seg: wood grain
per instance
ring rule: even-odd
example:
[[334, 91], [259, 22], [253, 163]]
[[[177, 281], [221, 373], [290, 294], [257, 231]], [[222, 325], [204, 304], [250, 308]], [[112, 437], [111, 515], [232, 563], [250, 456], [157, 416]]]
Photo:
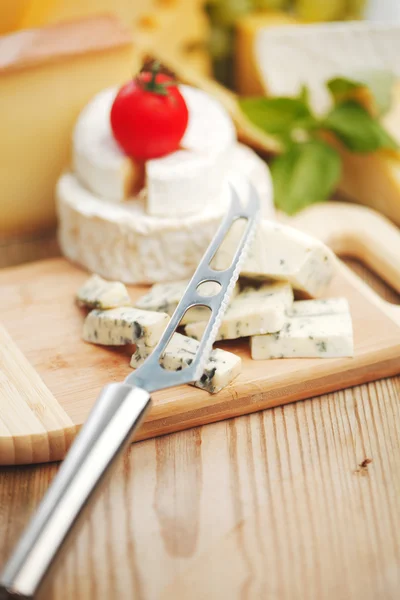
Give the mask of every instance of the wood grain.
[[22, 464], [34, 462], [43, 462], [62, 459], [65, 455], [76, 432], [76, 427], [72, 421], [43, 382], [36, 371], [19, 349], [4, 328], [0, 324], [0, 404], [1, 408], [0, 429], [0, 463], [5, 464]]
[[[400, 308], [388, 306], [344, 267], [338, 263], [337, 273], [326, 293], [327, 297], [345, 296], [349, 300], [353, 321], [355, 341], [355, 357], [350, 359], [288, 359], [280, 361], [251, 361], [248, 340], [221, 342], [220, 346], [242, 356], [242, 374], [216, 396], [187, 385], [153, 394], [153, 408], [139, 432], [139, 440], [279, 405], [399, 373], [400, 369]], [[121, 381], [130, 373], [129, 358], [132, 349], [123, 347], [117, 350], [88, 344], [82, 341], [81, 336], [84, 314], [73, 302], [74, 294], [88, 275], [63, 259], [53, 259], [14, 269], [8, 269], [0, 273], [0, 284], [4, 292], [0, 299], [1, 314], [10, 334], [37, 371], [62, 408], [76, 427], [82, 425], [102, 388], [111, 381]], [[43, 438], [25, 422], [20, 423], [18, 432], [19, 452], [14, 452], [15, 436], [8, 433], [6, 413], [4, 427], [0, 436], [2, 447], [9, 449], [0, 454], [1, 464], [26, 461], [41, 462], [53, 455], [42, 451], [50, 436], [57, 438], [60, 429], [50, 429]], [[143, 294], [143, 287], [130, 287], [132, 300]], [[28, 449], [23, 450], [24, 432]]]
[[[83, 525], [68, 555], [58, 561], [44, 598], [51, 600], [108, 600], [112, 598], [147, 600], [206, 600], [262, 600], [395, 600], [398, 596], [400, 547], [398, 533], [400, 522], [400, 378], [393, 378], [254, 414], [134, 444], [130, 448]], [[58, 468], [53, 465], [0, 468], [0, 564], [3, 563]], [[353, 260], [350, 266], [369, 281], [386, 300], [399, 302], [399, 297]], [[365, 467], [359, 467], [367, 457], [373, 461]]]

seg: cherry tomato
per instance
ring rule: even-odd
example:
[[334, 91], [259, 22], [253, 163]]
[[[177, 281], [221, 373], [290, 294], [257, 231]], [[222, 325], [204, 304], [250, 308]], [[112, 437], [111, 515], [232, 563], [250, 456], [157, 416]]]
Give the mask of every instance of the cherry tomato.
[[188, 111], [184, 98], [170, 76], [153, 70], [142, 72], [137, 78], [129, 82], [120, 89], [114, 101], [111, 111], [111, 126], [115, 138], [127, 155], [139, 160], [146, 160], [163, 156], [178, 149], [188, 123]]

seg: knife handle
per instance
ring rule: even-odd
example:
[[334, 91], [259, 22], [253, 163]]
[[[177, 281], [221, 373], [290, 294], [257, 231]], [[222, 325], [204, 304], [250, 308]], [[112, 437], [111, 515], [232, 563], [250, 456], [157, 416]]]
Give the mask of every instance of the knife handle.
[[37, 512], [26, 529], [0, 577], [0, 598], [33, 598], [56, 555], [76, 521], [78, 516], [108, 469], [129, 442], [133, 433], [152, 403], [149, 393], [143, 389], [122, 383], [113, 383], [104, 388], [84, 425], [78, 435], [43, 499]]

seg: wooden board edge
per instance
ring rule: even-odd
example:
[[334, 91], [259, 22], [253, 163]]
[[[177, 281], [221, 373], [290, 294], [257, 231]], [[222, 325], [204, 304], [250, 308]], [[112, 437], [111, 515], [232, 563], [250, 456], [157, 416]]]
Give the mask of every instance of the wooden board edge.
[[16, 436], [0, 436], [0, 466], [23, 465], [55, 462], [63, 460], [80, 428], [79, 426], [75, 425], [67, 428], [60, 428], [28, 436], [24, 435]]
[[[285, 387], [285, 398], [281, 396], [282, 389], [272, 391], [260, 392], [256, 394], [238, 398], [233, 397], [226, 401], [202, 408], [198, 408], [181, 414], [168, 416], [152, 420], [147, 419], [135, 437], [135, 442], [171, 433], [260, 411], [303, 400], [310, 399], [309, 387], [306, 382], [300, 387], [297, 382]], [[363, 367], [351, 368], [341, 374], [335, 373], [329, 375], [325, 374], [313, 381], [313, 397], [319, 396], [397, 375], [400, 373], [400, 355], [388, 359], [373, 366], [367, 364]]]

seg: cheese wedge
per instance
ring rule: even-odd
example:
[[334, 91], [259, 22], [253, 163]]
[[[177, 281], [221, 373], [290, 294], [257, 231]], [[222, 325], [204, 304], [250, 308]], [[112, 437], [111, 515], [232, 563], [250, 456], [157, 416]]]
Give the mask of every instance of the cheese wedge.
[[306, 85], [310, 92], [310, 100], [316, 112], [325, 112], [331, 104], [331, 99], [325, 84], [328, 80], [339, 75], [356, 78], [366, 71], [376, 69], [386, 70], [398, 73], [398, 57], [400, 50], [400, 24], [395, 22], [391, 23], [353, 22], [347, 23], [329, 23], [309, 25], [288, 26], [276, 28], [263, 28], [259, 30], [254, 42], [255, 55], [264, 87], [274, 96], [296, 96], [300, 91], [302, 86]]
[[[225, 314], [217, 335], [216, 340], [234, 339], [279, 331], [284, 325], [286, 318], [286, 311], [293, 305], [293, 291], [289, 284], [282, 282], [271, 284], [265, 284], [258, 287], [250, 286], [244, 288], [240, 294], [233, 299]], [[189, 323], [185, 328], [185, 334], [200, 341], [208, 322]]]
[[158, 342], [169, 321], [169, 316], [164, 313], [159, 313], [148, 311], [144, 311], [131, 307], [120, 307], [108, 310], [92, 310], [87, 316], [84, 323], [83, 334], [83, 339], [88, 342], [95, 344], [113, 346], [118, 346], [132, 344], [137, 344], [148, 348], [153, 349]]
[[116, 85], [130, 77], [135, 65], [134, 54], [129, 33], [121, 24], [111, 17], [100, 17], [93, 19], [55, 25], [47, 28], [20, 32], [0, 38], [0, 179], [1, 201], [0, 236], [8, 236], [45, 229], [55, 225], [54, 189], [58, 177], [69, 161], [71, 132], [76, 119], [81, 109], [96, 92], [110, 85]]
[[[284, 327], [278, 332], [266, 335], [255, 336], [251, 337], [251, 354], [253, 359], [294, 358], [321, 358], [350, 357], [354, 355], [352, 322], [350, 314], [346, 308], [344, 312], [339, 312], [342, 307], [335, 302], [330, 313], [327, 304], [323, 305], [311, 306], [315, 301], [308, 301], [309, 307], [305, 308], [306, 300], [301, 308], [297, 309], [294, 302], [294, 310], [295, 316], [288, 316]], [[325, 312], [320, 312], [322, 307]]]
[[[193, 384], [197, 387], [205, 390], [211, 393], [216, 393], [226, 386], [236, 377], [240, 374], [242, 361], [240, 357], [229, 352], [219, 349], [214, 349], [211, 354], [200, 380]], [[165, 369], [174, 371], [183, 369], [186, 366], [190, 365], [196, 355], [199, 343], [195, 340], [175, 332], [162, 356], [160, 362]], [[139, 367], [147, 357], [150, 354], [139, 347], [132, 357], [131, 362], [131, 366], [135, 368]]]
[[[258, 279], [266, 279], [281, 280], [289, 282], [293, 288], [307, 296], [316, 297], [320, 295], [325, 291], [333, 276], [335, 267], [335, 258], [332, 252], [321, 242], [291, 227], [267, 220], [263, 220], [259, 226], [241, 271], [242, 275]], [[225, 269], [230, 263], [238, 242], [238, 228], [232, 227], [219, 249], [213, 261], [214, 268]]]
[[94, 309], [109, 309], [124, 306], [128, 306], [132, 304], [129, 294], [124, 284], [117, 282], [107, 281], [96, 275], [90, 277], [78, 291], [76, 296], [78, 305]]
[[[188, 127], [181, 142], [182, 149], [160, 158], [149, 160], [145, 162], [147, 213], [156, 216], [169, 216], [191, 214], [201, 211], [207, 202], [212, 203], [222, 191], [236, 138], [234, 126], [228, 114], [216, 100], [200, 90], [183, 85], [179, 87], [188, 107], [189, 117]], [[132, 194], [135, 183], [140, 175], [140, 170], [133, 160], [129, 159], [114, 139], [110, 123], [110, 113], [117, 89], [108, 89], [100, 93], [85, 107], [76, 124], [73, 137], [73, 167], [77, 176], [88, 189], [100, 197], [113, 201], [122, 201]]]
[[255, 41], [259, 31], [285, 25], [290, 25], [298, 22], [293, 16], [287, 13], [278, 11], [267, 11], [251, 13], [240, 18], [237, 23], [236, 30], [236, 41], [234, 57], [235, 79], [236, 87], [239, 93], [246, 96], [259, 95], [264, 95], [267, 91], [265, 82], [260, 74], [260, 68], [255, 55]]

